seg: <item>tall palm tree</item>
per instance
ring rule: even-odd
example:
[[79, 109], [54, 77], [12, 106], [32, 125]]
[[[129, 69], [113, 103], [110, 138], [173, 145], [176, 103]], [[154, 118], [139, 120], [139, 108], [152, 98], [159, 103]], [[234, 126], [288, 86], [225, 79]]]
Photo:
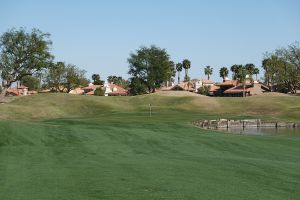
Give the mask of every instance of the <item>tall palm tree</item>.
[[207, 75], [209, 81], [211, 74], [212, 76], [213, 70], [213, 68], [209, 67], [211, 66], [206, 66], [205, 70], [204, 68], [205, 75]]
[[175, 82], [174, 77], [175, 79], [176, 73], [176, 67], [174, 62], [172, 61], [170, 61], [170, 70], [169, 79], [169, 83]]
[[250, 76], [252, 76], [254, 73], [255, 65], [251, 63], [250, 64], [246, 64], [245, 67], [247, 70]]
[[176, 65], [176, 69], [178, 73], [178, 85], [180, 82], [180, 72], [181, 72], [183, 68], [182, 63], [177, 63]]
[[237, 79], [236, 75], [238, 71], [238, 65], [234, 64], [236, 65], [232, 65], [230, 69], [232, 71], [233, 75], [232, 74], [232, 79], [235, 80]]
[[223, 82], [225, 82], [225, 78], [227, 77], [229, 72], [227, 68], [226, 67], [222, 67], [219, 72], [220, 73], [220, 77], [224, 78], [223, 79]]
[[182, 63], [182, 66], [185, 70], [185, 74], [184, 81], [189, 81], [190, 77], [189, 79], [188, 73], [188, 69], [191, 67], [191, 63], [188, 59], [184, 59]]
[[257, 81], [257, 76], [259, 73], [260, 72], [258, 68], [254, 68], [253, 73], [254, 74], [256, 75], [256, 79]]
[[249, 73], [246, 67], [247, 66], [239, 65], [238, 64], [236, 75], [235, 73], [236, 78], [239, 82], [243, 84], [243, 97], [247, 96], [245, 94], [246, 82], [247, 76]]
[[270, 86], [270, 81], [271, 77], [270, 70], [271, 72], [270, 67], [271, 69], [270, 65], [271, 61], [272, 63], [271, 58], [265, 58], [262, 62], [262, 68], [265, 70], [264, 74], [265, 74], [264, 80], [265, 78], [265, 82], [268, 86], [269, 88]]

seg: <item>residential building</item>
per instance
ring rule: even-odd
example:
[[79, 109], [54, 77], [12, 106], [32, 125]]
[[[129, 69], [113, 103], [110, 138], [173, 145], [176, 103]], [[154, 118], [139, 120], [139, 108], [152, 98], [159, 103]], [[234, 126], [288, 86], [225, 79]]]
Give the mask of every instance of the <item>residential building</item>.
[[195, 90], [195, 85], [191, 82], [182, 82], [170, 88], [170, 90], [181, 91], [187, 91], [194, 92]]
[[100, 85], [95, 85], [91, 83], [86, 87], [82, 88], [83, 92], [84, 90], [83, 94], [88, 95], [94, 95], [95, 90], [100, 87], [102, 86]]
[[7, 91], [7, 95], [14, 96], [27, 96], [29, 94], [28, 91], [28, 87], [25, 87], [27, 86], [17, 84], [17, 86], [15, 87], [9, 88]]
[[127, 96], [128, 94], [128, 90], [125, 89], [118, 85], [111, 83], [107, 83], [107, 81], [104, 85], [105, 92], [105, 96]]

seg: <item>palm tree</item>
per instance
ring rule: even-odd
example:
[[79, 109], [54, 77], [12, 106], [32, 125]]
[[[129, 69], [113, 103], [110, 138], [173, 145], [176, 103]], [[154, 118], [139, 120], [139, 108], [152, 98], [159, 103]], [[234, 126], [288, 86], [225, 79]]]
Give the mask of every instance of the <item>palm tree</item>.
[[259, 73], [260, 72], [258, 68], [254, 68], [253, 73], [254, 74], [256, 75], [256, 79], [257, 81], [257, 76]]
[[245, 94], [246, 81], [247, 77], [247, 76], [249, 73], [246, 67], [247, 66], [239, 65], [237, 67], [237, 71], [235, 75], [236, 79], [241, 83], [243, 84], [243, 97], [247, 96]]
[[174, 62], [172, 61], [168, 62], [170, 63], [170, 68], [169, 81], [168, 86], [169, 84], [170, 83], [175, 82], [174, 77], [175, 79], [176, 73], [176, 67]]
[[238, 71], [238, 65], [234, 64], [236, 65], [232, 65], [231, 68], [230, 68], [233, 74], [232, 77], [233, 80], [236, 80], [237, 76], [236, 78], [236, 75]]
[[250, 64], [246, 64], [245, 67], [247, 70], [250, 76], [252, 76], [254, 73], [255, 65], [251, 63]]
[[265, 58], [262, 62], [262, 67], [265, 71], [264, 75], [265, 74], [264, 80], [265, 78], [265, 82], [268, 86], [269, 88], [270, 86], [270, 64], [268, 64], [272, 61], [271, 60], [270, 58]]
[[209, 76], [208, 77], [208, 79], [209, 81], [211, 74], [212, 76], [213, 70], [214, 69], [209, 66], [206, 66], [205, 70], [204, 68], [205, 75]]
[[181, 72], [183, 68], [182, 63], [177, 63], [176, 65], [176, 69], [178, 73], [178, 85], [180, 82], [180, 72]]
[[220, 77], [224, 78], [223, 79], [223, 82], [225, 82], [225, 78], [227, 77], [229, 72], [227, 68], [226, 67], [222, 67], [219, 72], [220, 73]]
[[184, 59], [182, 63], [182, 66], [185, 70], [185, 74], [184, 81], [189, 81], [190, 77], [189, 79], [188, 73], [188, 69], [191, 67], [191, 63], [188, 59]]

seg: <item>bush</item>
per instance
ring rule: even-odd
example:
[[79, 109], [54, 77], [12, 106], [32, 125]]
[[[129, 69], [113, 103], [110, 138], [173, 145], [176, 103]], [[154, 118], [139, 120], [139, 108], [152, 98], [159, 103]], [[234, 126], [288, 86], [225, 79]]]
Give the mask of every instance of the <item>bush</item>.
[[198, 89], [198, 93], [204, 95], [209, 95], [209, 92], [211, 88], [210, 86], [203, 86], [199, 88]]
[[104, 96], [105, 95], [105, 91], [100, 87], [98, 88], [94, 91], [94, 95], [97, 96]]
[[142, 79], [136, 78], [131, 78], [130, 84], [129, 86], [130, 90], [129, 90], [131, 95], [137, 95], [146, 94], [148, 92], [147, 88], [145, 84]]

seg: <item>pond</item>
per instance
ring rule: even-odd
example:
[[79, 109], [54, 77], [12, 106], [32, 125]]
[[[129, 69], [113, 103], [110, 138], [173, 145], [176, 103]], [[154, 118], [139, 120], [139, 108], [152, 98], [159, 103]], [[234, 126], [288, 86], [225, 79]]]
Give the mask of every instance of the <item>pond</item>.
[[249, 128], [251, 127], [244, 128], [240, 127], [242, 128], [235, 127], [237, 128], [220, 128], [216, 129], [216, 130], [228, 133], [237, 134], [256, 135], [296, 135], [300, 136], [300, 128], [275, 128], [257, 127]]

